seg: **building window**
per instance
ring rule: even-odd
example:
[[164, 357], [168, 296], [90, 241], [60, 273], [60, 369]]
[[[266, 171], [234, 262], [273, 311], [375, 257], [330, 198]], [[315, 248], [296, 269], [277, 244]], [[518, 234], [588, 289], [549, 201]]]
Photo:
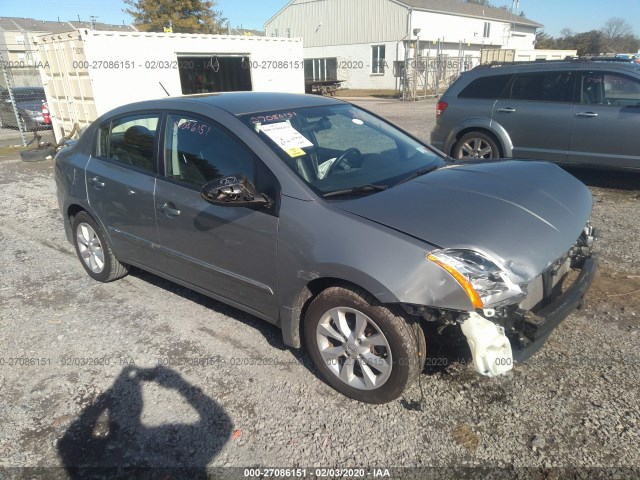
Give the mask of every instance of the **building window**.
[[490, 22], [485, 22], [484, 25], [483, 38], [489, 38], [490, 36], [490, 29], [491, 25]]
[[18, 34], [15, 36], [16, 44], [20, 45], [24, 45], [25, 44], [25, 40], [23, 35], [22, 34]]
[[373, 45], [372, 48], [372, 65], [371, 74], [384, 74], [385, 66], [385, 45]]
[[316, 81], [337, 80], [337, 58], [334, 57], [330, 58], [304, 59], [304, 65], [305, 81]]

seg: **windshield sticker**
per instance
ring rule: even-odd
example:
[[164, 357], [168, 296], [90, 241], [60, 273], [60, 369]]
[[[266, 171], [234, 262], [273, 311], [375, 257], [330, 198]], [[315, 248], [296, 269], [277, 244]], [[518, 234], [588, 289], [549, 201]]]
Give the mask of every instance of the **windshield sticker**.
[[286, 113], [279, 113], [275, 114], [254, 116], [250, 119], [252, 123], [256, 124], [260, 124], [268, 122], [282, 120], [289, 119], [297, 115], [295, 112], [288, 112]]
[[363, 121], [357, 118], [353, 118], [352, 121], [354, 124], [359, 125], [363, 125], [364, 123]]
[[428, 150], [424, 147], [421, 146], [416, 148], [417, 151], [424, 154], [428, 153]]
[[292, 127], [289, 122], [280, 122], [274, 124], [264, 125], [260, 125], [260, 131], [264, 132], [267, 136], [282, 148], [289, 156], [294, 157], [305, 155], [305, 152], [301, 149], [307, 147], [312, 147], [313, 143], [306, 138], [299, 132]]
[[299, 148], [293, 148], [285, 150], [288, 155], [295, 158], [296, 157], [302, 156], [306, 155], [306, 152], [303, 150]]

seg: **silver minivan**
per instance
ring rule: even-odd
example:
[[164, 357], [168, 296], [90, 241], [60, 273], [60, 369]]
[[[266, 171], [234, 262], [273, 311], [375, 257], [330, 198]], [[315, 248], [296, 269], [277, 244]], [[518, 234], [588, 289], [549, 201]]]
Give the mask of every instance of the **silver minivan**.
[[640, 65], [632, 64], [579, 60], [558, 62], [531, 62], [524, 64], [482, 65], [462, 75], [443, 95], [437, 105], [437, 124], [431, 134], [431, 144], [456, 159], [469, 159], [510, 157], [545, 160], [563, 164], [631, 169], [640, 169]]

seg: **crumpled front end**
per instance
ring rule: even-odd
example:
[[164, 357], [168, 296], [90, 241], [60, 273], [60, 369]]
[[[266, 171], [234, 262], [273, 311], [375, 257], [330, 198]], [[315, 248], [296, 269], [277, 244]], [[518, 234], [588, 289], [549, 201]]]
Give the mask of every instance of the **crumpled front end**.
[[461, 255], [457, 252], [427, 257], [449, 272], [458, 282], [469, 297], [475, 309], [467, 312], [457, 312], [444, 309], [415, 308], [409, 307], [410, 313], [422, 315], [425, 319], [439, 322], [444, 326], [457, 324], [468, 341], [473, 359], [474, 368], [478, 373], [489, 376], [502, 374], [512, 369], [514, 361], [524, 361], [536, 352], [544, 343], [554, 329], [570, 314], [582, 305], [583, 299], [595, 276], [597, 261], [593, 248], [596, 236], [593, 228], [588, 224], [574, 245], [562, 256], [556, 260], [535, 278], [524, 284], [512, 284], [504, 270], [489, 261], [479, 260], [477, 256]]

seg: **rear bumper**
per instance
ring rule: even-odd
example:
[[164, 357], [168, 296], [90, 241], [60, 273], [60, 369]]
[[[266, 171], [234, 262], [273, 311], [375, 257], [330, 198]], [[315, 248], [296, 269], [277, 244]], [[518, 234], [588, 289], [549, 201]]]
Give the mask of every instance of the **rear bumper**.
[[517, 339], [511, 339], [514, 361], [525, 361], [538, 351], [555, 328], [568, 316], [575, 310], [581, 307], [585, 295], [594, 279], [597, 268], [597, 258], [594, 253], [592, 256], [584, 260], [579, 276], [569, 288], [551, 303], [536, 313], [528, 312], [522, 312], [523, 322], [522, 334]]

